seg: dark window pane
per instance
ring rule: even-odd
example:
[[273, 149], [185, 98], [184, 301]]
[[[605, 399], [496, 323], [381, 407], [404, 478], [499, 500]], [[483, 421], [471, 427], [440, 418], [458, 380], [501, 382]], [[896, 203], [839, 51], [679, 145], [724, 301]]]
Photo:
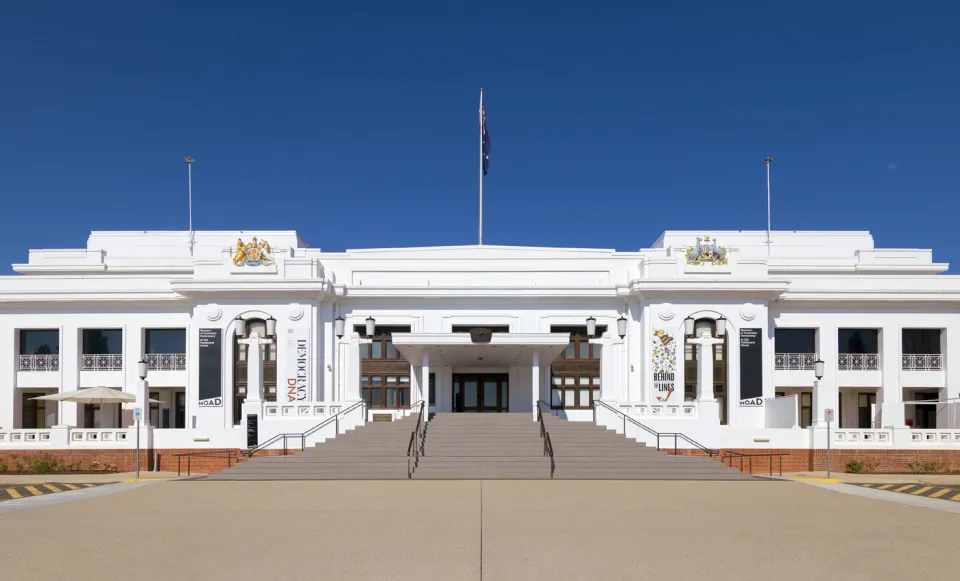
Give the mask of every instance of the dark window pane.
[[382, 389], [370, 389], [371, 397], [371, 407], [381, 407], [382, 403]]
[[564, 358], [569, 359], [573, 359], [575, 355], [575, 344], [576, 343], [572, 342], [567, 345], [564, 355]]
[[382, 342], [376, 340], [370, 345], [371, 349], [371, 359], [378, 359], [382, 358]]
[[82, 331], [83, 354], [91, 354], [102, 355], [111, 354], [118, 355], [122, 354], [122, 329], [87, 329]]
[[359, 346], [361, 359], [370, 359], [370, 345], [362, 344]]
[[579, 359], [590, 359], [589, 348], [590, 346], [587, 340], [584, 340], [579, 343]]
[[813, 329], [778, 329], [775, 329], [775, 349], [777, 353], [816, 353], [815, 338], [816, 331]]
[[387, 352], [386, 350], [386, 359], [397, 359], [397, 350], [391, 340], [386, 343]]
[[173, 354], [186, 353], [186, 338], [185, 329], [147, 329], [145, 332], [145, 354]]
[[941, 331], [938, 329], [904, 329], [902, 332], [902, 354], [941, 354]]
[[410, 407], [410, 388], [399, 388], [400, 402], [400, 407]]
[[393, 408], [397, 407], [397, 388], [387, 388], [386, 391], [386, 407]]
[[59, 330], [20, 330], [20, 337], [19, 354], [24, 355], [46, 355], [59, 353]]
[[428, 396], [429, 400], [428, 401], [429, 405], [436, 405], [436, 374], [430, 372], [428, 382], [429, 389]]
[[838, 332], [838, 352], [850, 354], [874, 354], [878, 353], [878, 330], [874, 329], [840, 329]]

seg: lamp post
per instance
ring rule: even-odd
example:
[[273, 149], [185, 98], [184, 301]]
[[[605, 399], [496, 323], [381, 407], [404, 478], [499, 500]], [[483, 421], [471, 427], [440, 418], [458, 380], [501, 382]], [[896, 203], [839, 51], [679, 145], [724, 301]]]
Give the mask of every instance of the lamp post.
[[[827, 477], [830, 478], [831, 474], [831, 449], [830, 426], [832, 418], [833, 409], [826, 410], [826, 417], [825, 417], [827, 429]], [[816, 379], [814, 387], [815, 393], [819, 394], [820, 388], [820, 381], [824, 375], [824, 362], [818, 358], [814, 363], [814, 370]], [[819, 396], [817, 399], [819, 405]], [[820, 413], [818, 409], [816, 413]]]
[[340, 350], [342, 341], [341, 340], [345, 333], [345, 321], [342, 316], [338, 316], [334, 321], [334, 330], [337, 338], [336, 361], [336, 368], [335, 370], [337, 378], [336, 383], [336, 393], [333, 398], [336, 402], [340, 395], [341, 385], [340, 381], [341, 369], [340, 370], [341, 365]]
[[[148, 369], [148, 363], [142, 358], [138, 363], [138, 372], [139, 380], [138, 391], [140, 392], [137, 403], [141, 406], [134, 410], [135, 419], [136, 441], [136, 479], [139, 479], [140, 473], [140, 424], [143, 413], [143, 408], [149, 403], [149, 395], [147, 379]], [[144, 425], [149, 425], [146, 420]]]
[[587, 336], [591, 338], [596, 334], [596, 319], [591, 316], [586, 319]]

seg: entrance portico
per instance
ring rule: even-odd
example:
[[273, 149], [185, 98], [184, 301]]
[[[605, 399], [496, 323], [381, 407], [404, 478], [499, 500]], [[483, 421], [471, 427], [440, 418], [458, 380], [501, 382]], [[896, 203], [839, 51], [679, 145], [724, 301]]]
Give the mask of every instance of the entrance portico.
[[[535, 412], [537, 400], [544, 398], [541, 392], [546, 383], [544, 372], [569, 343], [569, 335], [565, 333], [492, 333], [489, 342], [474, 342], [470, 333], [394, 333], [392, 342], [405, 359], [413, 365], [419, 388], [418, 398], [428, 402], [433, 412], [471, 411], [486, 412]], [[436, 383], [434, 398], [428, 393], [431, 372], [435, 373]]]

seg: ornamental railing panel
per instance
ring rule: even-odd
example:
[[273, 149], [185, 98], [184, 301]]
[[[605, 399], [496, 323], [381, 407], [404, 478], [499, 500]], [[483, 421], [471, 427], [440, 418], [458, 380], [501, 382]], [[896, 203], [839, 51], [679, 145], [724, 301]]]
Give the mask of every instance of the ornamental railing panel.
[[932, 370], [937, 371], [942, 370], [942, 355], [936, 354], [930, 354], [926, 355], [902, 355], [902, 370]]
[[844, 371], [879, 370], [879, 358], [878, 354], [838, 354], [838, 369]]
[[814, 364], [817, 358], [815, 353], [776, 353], [774, 357], [774, 370], [814, 370]]
[[105, 355], [95, 354], [83, 354], [81, 359], [81, 371], [118, 371], [123, 369], [123, 355], [117, 354], [109, 354]]
[[186, 369], [186, 353], [176, 353], [174, 354], [148, 354], [145, 357], [149, 370], [166, 371], [180, 371]]
[[19, 371], [59, 371], [59, 354], [47, 354], [45, 355], [19, 355]]

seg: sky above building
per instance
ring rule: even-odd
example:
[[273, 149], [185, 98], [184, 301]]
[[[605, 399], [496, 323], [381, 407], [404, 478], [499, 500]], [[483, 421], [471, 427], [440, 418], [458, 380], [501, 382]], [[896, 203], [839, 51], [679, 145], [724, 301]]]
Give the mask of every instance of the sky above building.
[[82, 248], [91, 230], [187, 230], [188, 212], [185, 155], [195, 157], [193, 225], [202, 230], [269, 229], [298, 231], [311, 246], [337, 251], [347, 248], [474, 244], [478, 239], [479, 91], [482, 86], [491, 150], [489, 172], [484, 181], [484, 242], [488, 244], [637, 249], [650, 245], [663, 230], [764, 230], [767, 216], [764, 158], [772, 155], [772, 228], [790, 230], [871, 230], [879, 247], [933, 248], [937, 262], [960, 262], [955, 239], [960, 88], [959, 4], [950, 2], [727, 3], [437, 2], [170, 2], [161, 3], [101, 2], [18, 2], [4, 6], [0, 23], [0, 184], [4, 206], [2, 263], [26, 262], [28, 248]]

